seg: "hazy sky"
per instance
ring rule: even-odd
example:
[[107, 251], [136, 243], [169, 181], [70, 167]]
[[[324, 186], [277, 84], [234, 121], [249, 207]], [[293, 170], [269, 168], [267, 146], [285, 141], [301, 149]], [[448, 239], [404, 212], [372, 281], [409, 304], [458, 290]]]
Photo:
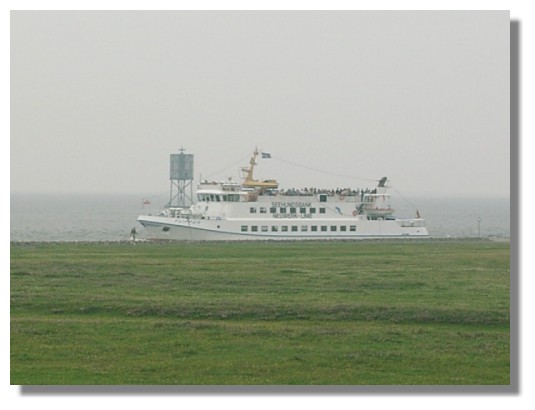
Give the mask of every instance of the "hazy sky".
[[255, 146], [271, 154], [273, 159], [259, 161], [256, 177], [278, 179], [282, 187], [322, 187], [371, 186], [368, 180], [388, 176], [395, 188], [405, 195], [509, 195], [509, 12], [231, 12], [158, 12], [11, 12], [11, 192], [138, 193], [148, 195], [169, 191], [169, 155], [182, 146], [195, 156], [195, 175], [217, 179], [236, 178]]

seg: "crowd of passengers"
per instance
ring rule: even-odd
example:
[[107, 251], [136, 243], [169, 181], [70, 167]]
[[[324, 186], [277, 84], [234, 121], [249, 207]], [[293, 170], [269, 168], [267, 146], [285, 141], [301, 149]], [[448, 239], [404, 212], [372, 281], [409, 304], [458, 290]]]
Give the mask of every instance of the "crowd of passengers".
[[266, 190], [265, 195], [275, 195], [298, 196], [312, 196], [318, 194], [326, 194], [330, 196], [359, 196], [362, 198], [366, 194], [373, 194], [377, 192], [375, 188], [372, 190], [368, 188], [363, 189], [359, 189], [353, 190], [349, 188], [323, 189], [311, 188], [297, 189], [292, 188], [285, 190], [284, 189], [278, 190]]

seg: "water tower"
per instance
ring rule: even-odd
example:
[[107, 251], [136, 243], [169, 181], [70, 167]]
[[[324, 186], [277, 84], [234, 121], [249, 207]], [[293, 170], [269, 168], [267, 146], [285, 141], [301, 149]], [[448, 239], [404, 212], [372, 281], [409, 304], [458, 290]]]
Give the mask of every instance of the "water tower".
[[173, 208], [188, 208], [193, 202], [193, 154], [184, 154], [184, 148], [180, 148], [180, 154], [170, 154], [170, 179], [171, 183], [170, 190], [170, 199], [168, 207]]

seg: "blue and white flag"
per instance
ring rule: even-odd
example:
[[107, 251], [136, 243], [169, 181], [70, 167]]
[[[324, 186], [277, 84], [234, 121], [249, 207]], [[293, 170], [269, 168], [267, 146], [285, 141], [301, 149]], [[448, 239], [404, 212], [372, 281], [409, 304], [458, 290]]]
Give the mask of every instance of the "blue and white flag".
[[262, 153], [262, 159], [267, 159], [271, 158], [271, 154], [263, 152]]

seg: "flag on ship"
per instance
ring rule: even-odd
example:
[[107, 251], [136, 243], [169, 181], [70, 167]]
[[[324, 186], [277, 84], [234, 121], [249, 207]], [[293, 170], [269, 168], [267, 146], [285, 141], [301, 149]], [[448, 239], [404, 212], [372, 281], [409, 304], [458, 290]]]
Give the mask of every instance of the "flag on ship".
[[271, 154], [270, 153], [262, 152], [262, 159], [267, 159], [271, 158]]

